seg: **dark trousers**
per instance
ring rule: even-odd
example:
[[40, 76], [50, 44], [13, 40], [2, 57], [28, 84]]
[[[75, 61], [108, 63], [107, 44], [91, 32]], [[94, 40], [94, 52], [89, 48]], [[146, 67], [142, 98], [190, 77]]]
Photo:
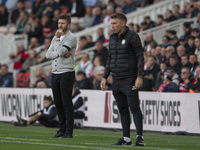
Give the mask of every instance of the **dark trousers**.
[[143, 129], [143, 119], [141, 111], [139, 104], [139, 101], [138, 90], [134, 88], [135, 83], [135, 79], [123, 79], [119, 80], [113, 80], [113, 86], [112, 84], [113, 90], [113, 94], [117, 103], [118, 108], [121, 116], [121, 120], [123, 131], [123, 136], [126, 137], [130, 137], [130, 116], [129, 107], [133, 116], [133, 120], [137, 131], [137, 135], [142, 135]]
[[73, 134], [73, 129], [74, 117], [73, 112], [74, 114], [72, 99], [72, 91], [73, 85], [75, 78], [75, 72], [65, 72], [67, 73], [56, 74], [52, 74], [52, 88], [54, 99], [54, 103], [55, 103], [58, 114], [59, 120], [59, 130], [60, 132], [64, 132], [67, 134]]

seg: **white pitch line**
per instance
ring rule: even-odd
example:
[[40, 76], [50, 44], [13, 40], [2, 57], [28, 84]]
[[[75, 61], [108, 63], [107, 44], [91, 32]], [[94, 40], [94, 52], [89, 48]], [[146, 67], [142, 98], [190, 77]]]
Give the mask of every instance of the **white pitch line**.
[[0, 137], [0, 139], [6, 139], [10, 140], [8, 139], [13, 140], [19, 140], [32, 141], [41, 141], [43, 140], [33, 139], [27, 139], [19, 138], [5, 137]]
[[93, 149], [104, 150], [115, 150], [117, 149], [109, 148], [104, 148], [94, 147], [80, 146], [71, 145], [57, 144], [43, 143], [31, 142], [17, 141], [2, 140], [0, 140], [0, 142], [4, 143], [5, 142], [10, 143], [14, 143], [27, 144], [40, 145], [45, 146], [43, 145], [49, 146], [53, 146], [66, 147], [77, 148], [88, 149], [92, 149], [95, 150]]

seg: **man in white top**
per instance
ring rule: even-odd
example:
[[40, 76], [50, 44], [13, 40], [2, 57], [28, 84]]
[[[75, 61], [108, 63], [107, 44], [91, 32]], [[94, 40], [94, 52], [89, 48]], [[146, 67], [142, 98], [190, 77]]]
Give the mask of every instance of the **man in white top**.
[[59, 122], [59, 129], [55, 136], [52, 138], [59, 138], [57, 137], [68, 138], [73, 138], [73, 124], [74, 120], [73, 113], [72, 92], [73, 85], [75, 78], [75, 72], [74, 70], [75, 64], [74, 60], [75, 52], [77, 45], [77, 40], [74, 34], [69, 30], [71, 22], [71, 18], [69, 16], [65, 15], [61, 15], [59, 18], [58, 23], [58, 28], [59, 28], [56, 33], [46, 54], [46, 58], [48, 59], [52, 59], [52, 90], [54, 98], [54, 101], [58, 112]]

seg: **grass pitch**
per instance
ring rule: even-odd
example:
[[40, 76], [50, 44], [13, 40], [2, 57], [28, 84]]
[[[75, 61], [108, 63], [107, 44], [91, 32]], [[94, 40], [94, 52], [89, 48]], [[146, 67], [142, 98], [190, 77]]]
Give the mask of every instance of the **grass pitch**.
[[[200, 150], [200, 136], [172, 135], [165, 135], [158, 133], [144, 133], [144, 138], [146, 145], [145, 147], [125, 146], [112, 146], [111, 144], [116, 142], [122, 136], [122, 132], [120, 131], [93, 130], [83, 129], [74, 129], [74, 139], [60, 139], [62, 138], [54, 139], [50, 138], [56, 133], [57, 129], [55, 128], [46, 128], [42, 126], [34, 126], [20, 127], [16, 127], [8, 123], [0, 123], [0, 150], [128, 150], [132, 149], [137, 150]], [[133, 131], [131, 134], [132, 142], [135, 143], [135, 134]]]

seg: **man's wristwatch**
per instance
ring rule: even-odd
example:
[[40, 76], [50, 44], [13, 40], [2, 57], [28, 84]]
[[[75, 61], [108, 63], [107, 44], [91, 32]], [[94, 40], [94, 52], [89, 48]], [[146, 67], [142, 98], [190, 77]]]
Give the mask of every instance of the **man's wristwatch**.
[[143, 79], [143, 75], [139, 75], [136, 77], [141, 77], [139, 78]]

